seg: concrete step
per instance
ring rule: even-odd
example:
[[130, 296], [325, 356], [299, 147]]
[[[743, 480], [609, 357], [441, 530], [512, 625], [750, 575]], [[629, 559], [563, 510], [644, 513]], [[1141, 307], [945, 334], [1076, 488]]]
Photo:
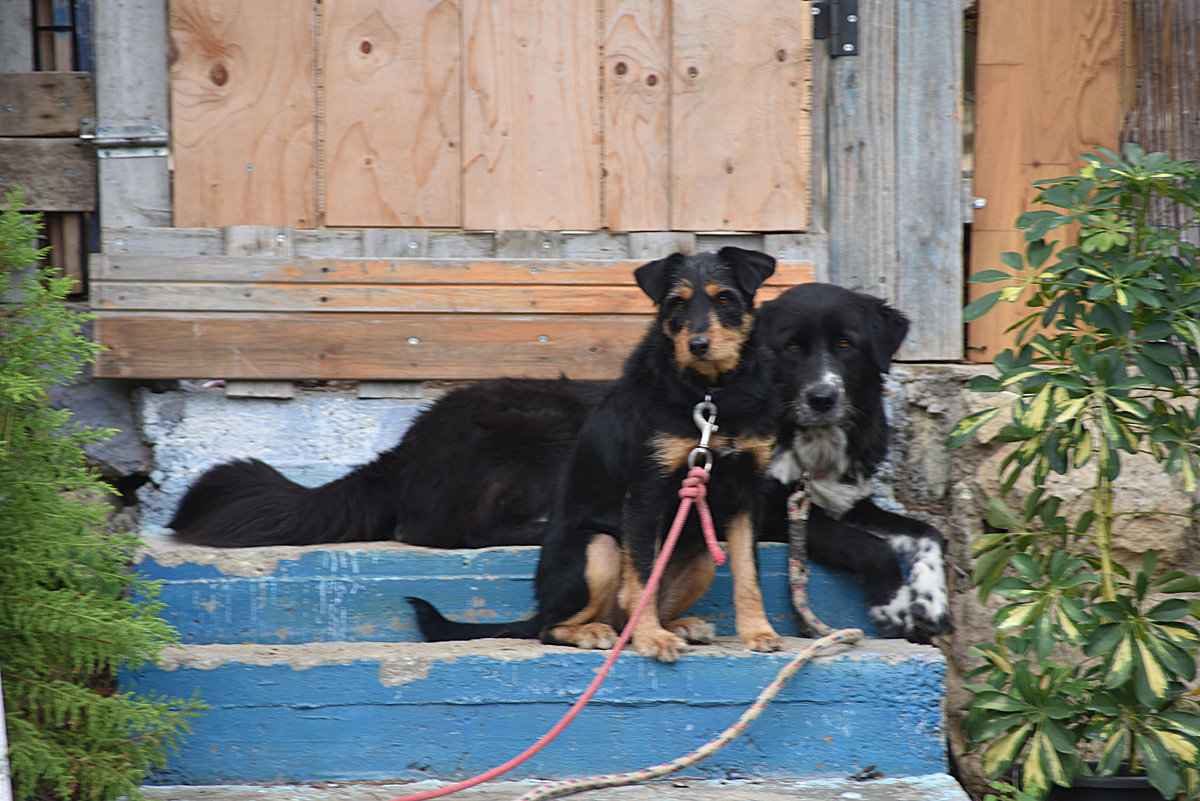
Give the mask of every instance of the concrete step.
[[[627, 787], [595, 789], [577, 796], [566, 796], [587, 801], [969, 801], [969, 797], [951, 777], [941, 773], [915, 777], [887, 778], [865, 781], [850, 779], [766, 780], [696, 780], [671, 776]], [[439, 787], [439, 783], [422, 782], [411, 784], [338, 784], [267, 786], [178, 786], [146, 787], [142, 790], [149, 801], [385, 801]], [[541, 782], [496, 781], [463, 790], [446, 797], [456, 801], [513, 801], [544, 786]]]
[[[179, 630], [183, 643], [225, 643], [298, 644], [310, 642], [409, 642], [421, 639], [405, 596], [414, 595], [429, 600], [450, 617], [479, 621], [517, 619], [531, 614], [535, 606], [532, 580], [538, 557], [537, 547], [508, 547], [454, 551], [438, 550], [392, 543], [361, 543], [327, 546], [222, 549], [176, 545], [162, 535], [147, 537], [148, 547], [139, 557], [139, 571], [163, 583], [159, 599], [167, 605], [162, 616]], [[852, 577], [812, 566], [809, 594], [811, 605], [823, 621], [837, 628], [858, 627], [873, 637], [860, 586]], [[760, 545], [760, 578], [768, 612], [780, 634], [800, 634], [786, 574], [787, 548], [783, 544]], [[712, 589], [692, 610], [715, 624], [720, 635], [733, 635], [729, 563], [718, 568]]]
[[[214, 708], [193, 723], [193, 735], [155, 778], [157, 784], [203, 785], [287, 782], [458, 780], [478, 774], [522, 752], [560, 719], [590, 682], [607, 653], [514, 640], [481, 640], [462, 643], [318, 643], [303, 645], [190, 645], [172, 649], [162, 667], [125, 675], [122, 683], [140, 691], [186, 697], [195, 691]], [[870, 769], [889, 777], [917, 777], [946, 772], [940, 708], [945, 665], [938, 649], [892, 640], [865, 640], [856, 645], [839, 645], [800, 670], [743, 736], [679, 776], [704, 779], [767, 779], [842, 778]], [[558, 779], [629, 771], [669, 761], [695, 750], [733, 724], [807, 640], [787, 638], [787, 652], [765, 654], [746, 651], [733, 639], [692, 649], [671, 666], [625, 652], [593, 700], [552, 744], [506, 776], [511, 779]]]

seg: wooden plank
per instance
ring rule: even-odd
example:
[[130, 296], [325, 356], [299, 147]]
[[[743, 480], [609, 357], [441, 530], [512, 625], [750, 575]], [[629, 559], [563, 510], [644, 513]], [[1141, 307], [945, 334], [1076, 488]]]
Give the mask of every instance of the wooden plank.
[[[1194, 159], [1200, 155], [1200, 72], [1195, 68], [1200, 62], [1200, 5], [1188, 0], [1138, 0], [1128, 6], [1129, 34], [1127, 49], [1131, 68], [1125, 70], [1127, 86], [1123, 93], [1127, 106], [1126, 129], [1120, 141], [1137, 141], [1148, 152], [1166, 152], [1176, 159]], [[1175, 204], [1160, 204], [1162, 224], [1184, 229], [1191, 210]], [[1185, 240], [1200, 245], [1200, 232], [1193, 228], [1184, 234]]]
[[32, 30], [33, 24], [31, 4], [20, 0], [6, 0], [0, 3], [0, 71], [9, 72], [26, 72], [34, 69]]
[[[168, 76], [163, 63], [169, 48], [167, 33], [167, 4], [160, 0], [93, 0], [95, 25], [94, 33], [95, 83], [98, 128], [118, 128], [129, 125], [156, 125], [168, 129]], [[103, 225], [111, 227], [141, 226], [154, 227], [171, 225], [171, 176], [166, 155], [134, 158], [102, 159], [99, 165], [99, 212]]]
[[461, 75], [460, 14], [456, 0], [422, 0], [404, 3], [380, 3], [373, 0], [330, 0], [324, 3], [325, 125], [325, 194], [326, 224], [352, 226], [460, 226], [460, 85]]
[[316, 226], [312, 26], [312, 7], [308, 2], [242, 3], [232, 0], [173, 0], [170, 4], [172, 127], [172, 152], [175, 166], [174, 181], [175, 224], [186, 227], [250, 224], [310, 227]]
[[31, 210], [46, 211], [92, 211], [96, 205], [96, 159], [90, 147], [78, 140], [69, 139], [15, 138], [0, 138], [0, 194], [16, 186], [21, 186], [25, 203]]
[[[386, 259], [300, 259], [258, 256], [172, 256], [144, 253], [93, 253], [90, 270], [93, 280], [100, 282], [180, 281], [229, 283], [306, 282], [328, 285], [339, 283], [469, 285], [493, 284], [502, 285], [634, 285], [633, 272], [642, 262], [527, 260], [426, 259], [414, 260]], [[814, 280], [815, 266], [807, 262], [780, 262], [766, 285], [792, 285]]]
[[616, 377], [625, 357], [646, 330], [648, 317], [559, 317], [548, 315], [535, 319], [489, 315], [367, 315], [351, 313], [251, 315], [234, 318], [196, 314], [139, 315], [100, 313], [95, 322], [96, 339], [107, 347], [94, 364], [96, 376], [114, 378], [341, 379], [387, 380], [422, 379], [476, 379], [501, 375], [601, 379]]
[[597, 78], [600, 70], [596, 0], [462, 0], [466, 65], [463, 105], [463, 227], [474, 229], [594, 230], [600, 227], [600, 120]]
[[827, 184], [829, 188], [830, 280], [847, 288], [873, 293], [894, 301], [892, 295], [899, 269], [897, 199], [896, 118], [896, 0], [859, 0], [859, 56], [833, 58], [829, 73]]
[[88, 72], [0, 72], [0, 136], [79, 136], [84, 120], [94, 121], [95, 113], [92, 78]]
[[961, 198], [963, 126], [961, 120], [963, 31], [961, 0], [925, 0], [919, 3], [900, 3], [897, 8], [896, 61], [898, 79], [896, 83], [897, 172], [896, 233], [898, 262], [892, 294], [896, 307], [915, 312], [900, 358], [931, 360], [959, 360], [963, 352], [962, 302], [964, 279], [963, 246], [963, 205]]
[[671, 109], [671, 228], [685, 230], [801, 230], [806, 227], [810, 177], [809, 76], [811, 12], [805, 4], [752, 0], [731, 3], [720, 0], [672, 4], [673, 67]]
[[[357, 312], [515, 314], [644, 314], [647, 299], [638, 287], [630, 285], [578, 286], [459, 285], [455, 286], [403, 285], [279, 284], [265, 283], [226, 285], [177, 281], [173, 282], [151, 282], [93, 283], [90, 303], [94, 310], [205, 312], [338, 311]], [[777, 295], [784, 286], [763, 286], [757, 300], [766, 301]]]
[[[1076, 157], [1099, 146], [1116, 148], [1121, 116], [1119, 97], [1122, 6], [1120, 0], [1070, 0], [1063, 6], [1039, 3], [1034, 0], [980, 0], [979, 49], [990, 61], [976, 70], [975, 194], [988, 202], [975, 212], [971, 231], [970, 272], [998, 267], [1002, 251], [1024, 251], [1023, 238], [1014, 228], [1017, 215], [1033, 208], [1033, 181], [1070, 174], [1083, 164]], [[989, 361], [1012, 340], [1004, 331], [1023, 314], [1023, 306], [1006, 304], [967, 326], [968, 356], [975, 361]], [[967, 299], [972, 299], [996, 288], [971, 284]], [[1060, 23], [1065, 17], [1073, 21], [1067, 30]]]
[[602, 89], [604, 113], [603, 196], [604, 226], [614, 231], [663, 230], [670, 228], [669, 184], [670, 180], [670, 101], [671, 69], [670, 16], [667, 0], [616, 0], [605, 4], [605, 32]]

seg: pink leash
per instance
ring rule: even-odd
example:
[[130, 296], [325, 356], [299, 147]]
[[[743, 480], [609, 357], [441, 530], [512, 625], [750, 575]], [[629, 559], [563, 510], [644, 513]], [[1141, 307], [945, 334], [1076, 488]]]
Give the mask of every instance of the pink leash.
[[692, 506], [696, 506], [707, 545], [716, 564], [723, 564], [726, 558], [717, 541], [711, 513], [706, 501], [708, 468], [694, 465], [689, 470], [678, 493], [681, 500], [679, 508], [639, 602], [605, 662], [585, 691], [566, 714], [541, 738], [519, 755], [496, 767], [474, 777], [447, 786], [394, 799], [391, 801], [423, 801], [448, 795], [493, 779], [521, 764], [539, 752], [566, 728], [595, 694], [631, 636], [633, 629], [652, 593], [656, 588]]

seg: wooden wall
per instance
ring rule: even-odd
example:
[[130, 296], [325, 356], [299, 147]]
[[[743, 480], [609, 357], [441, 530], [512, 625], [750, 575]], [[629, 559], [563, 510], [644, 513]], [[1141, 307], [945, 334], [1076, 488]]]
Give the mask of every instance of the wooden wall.
[[419, 0], [387, 4], [358, 0], [245, 4], [230, 0], [170, 0], [175, 226], [198, 227], [245, 224], [316, 226], [449, 227], [506, 230], [804, 230], [810, 190], [809, 8], [801, 3], [640, 0]]
[[[979, 0], [978, 36], [975, 84], [976, 96], [974, 194], [987, 204], [975, 211], [970, 240], [970, 272], [999, 267], [1001, 252], [1025, 250], [1022, 234], [1013, 228], [1018, 215], [1033, 208], [1034, 181], [1070, 174], [1083, 165], [1078, 156], [1100, 146], [1116, 148], [1121, 124], [1122, 37], [1125, 2], [1118, 0]], [[989, 362], [1008, 340], [1003, 331], [1021, 316], [1022, 307], [1003, 305], [966, 329], [969, 358]], [[970, 299], [989, 291], [987, 285], [970, 285]]]

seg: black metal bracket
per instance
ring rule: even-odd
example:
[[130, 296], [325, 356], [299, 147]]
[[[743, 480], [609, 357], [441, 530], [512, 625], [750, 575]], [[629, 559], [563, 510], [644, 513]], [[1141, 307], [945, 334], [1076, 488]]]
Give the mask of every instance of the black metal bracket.
[[827, 0], [812, 3], [813, 25], [813, 38], [827, 40], [829, 55], [833, 57], [841, 56], [858, 55], [858, 0]]

